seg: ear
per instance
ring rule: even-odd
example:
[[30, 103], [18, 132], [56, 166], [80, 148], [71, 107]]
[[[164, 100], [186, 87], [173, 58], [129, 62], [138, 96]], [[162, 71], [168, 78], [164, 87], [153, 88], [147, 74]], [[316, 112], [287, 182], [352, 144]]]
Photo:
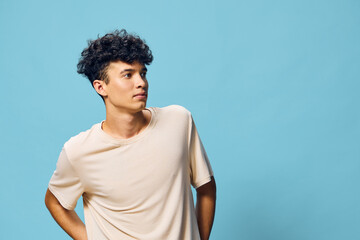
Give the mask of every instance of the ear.
[[104, 97], [107, 96], [105, 82], [101, 80], [94, 80], [93, 82], [93, 86], [97, 93], [102, 96]]

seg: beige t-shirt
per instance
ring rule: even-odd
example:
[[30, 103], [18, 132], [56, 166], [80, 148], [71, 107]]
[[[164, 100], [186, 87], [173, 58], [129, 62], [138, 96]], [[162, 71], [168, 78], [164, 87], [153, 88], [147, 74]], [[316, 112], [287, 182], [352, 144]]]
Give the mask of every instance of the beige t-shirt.
[[126, 139], [116, 139], [105, 133], [101, 128], [101, 123], [96, 124], [86, 131], [82, 132], [65, 143], [57, 163], [57, 167], [49, 183], [49, 189], [56, 197], [64, 208], [73, 210], [80, 196], [83, 195], [85, 223], [89, 239], [100, 240], [108, 239], [115, 240], [139, 239], [144, 240], [200, 240], [191, 189], [191, 185], [196, 188], [210, 181], [213, 174], [209, 161], [197, 131], [190, 112], [181, 106], [172, 105], [163, 108], [149, 107], [152, 116], [148, 126], [141, 132], [133, 137]]

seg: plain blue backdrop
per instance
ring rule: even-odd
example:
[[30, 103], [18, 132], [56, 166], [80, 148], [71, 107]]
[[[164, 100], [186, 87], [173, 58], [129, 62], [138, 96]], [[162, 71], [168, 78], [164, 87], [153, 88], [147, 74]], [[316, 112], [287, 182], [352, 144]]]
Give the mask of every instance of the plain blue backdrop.
[[[148, 106], [161, 107], [172, 104], [183, 105], [192, 112], [215, 173], [218, 187], [218, 198], [215, 222], [211, 239], [222, 240], [351, 240], [360, 239], [360, 44], [360, 2], [355, 0], [287, 1], [283, 0], [203, 1], [89, 1], [1, 0], [0, 5], [0, 66], [2, 89], [0, 105], [1, 109], [1, 150], [0, 198], [1, 204], [0, 239], [69, 239], [51, 217], [44, 205], [44, 195], [62, 146], [70, 137], [104, 119], [104, 105], [86, 79], [76, 73], [76, 64], [87, 41], [114, 29], [124, 28], [145, 38], [154, 53], [154, 63], [149, 66], [148, 78], [150, 85]], [[80, 201], [77, 210], [82, 215]]]

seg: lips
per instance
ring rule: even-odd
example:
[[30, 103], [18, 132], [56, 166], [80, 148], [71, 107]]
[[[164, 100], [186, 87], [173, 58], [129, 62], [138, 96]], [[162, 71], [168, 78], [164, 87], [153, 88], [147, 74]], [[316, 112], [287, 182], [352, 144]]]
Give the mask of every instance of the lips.
[[134, 96], [135, 99], [143, 101], [146, 101], [147, 97], [147, 93], [146, 92], [143, 92], [139, 93], [135, 95]]
[[142, 92], [140, 93], [139, 93], [135, 95], [134, 96], [134, 97], [139, 96], [147, 96], [147, 93], [146, 92]]

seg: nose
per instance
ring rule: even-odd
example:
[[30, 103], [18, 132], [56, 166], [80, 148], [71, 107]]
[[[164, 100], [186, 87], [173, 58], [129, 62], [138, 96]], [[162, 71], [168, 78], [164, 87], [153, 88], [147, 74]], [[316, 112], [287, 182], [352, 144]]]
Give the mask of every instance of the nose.
[[137, 74], [136, 83], [135, 81], [136, 87], [137, 88], [147, 88], [148, 83], [147, 82], [146, 78], [141, 76], [140, 74]]

